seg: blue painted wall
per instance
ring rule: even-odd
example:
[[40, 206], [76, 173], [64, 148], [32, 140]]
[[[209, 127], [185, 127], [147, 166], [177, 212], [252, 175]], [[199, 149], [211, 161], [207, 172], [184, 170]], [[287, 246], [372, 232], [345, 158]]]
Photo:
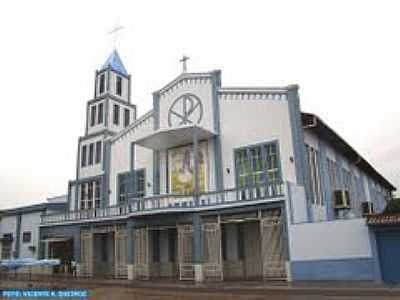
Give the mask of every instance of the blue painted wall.
[[400, 231], [398, 227], [382, 227], [377, 229], [371, 236], [375, 236], [376, 249], [378, 260], [377, 259], [378, 264], [377, 268], [379, 267], [381, 274], [381, 279], [385, 282], [394, 284], [394, 283], [398, 284], [400, 281], [400, 261], [399, 257], [400, 249]]
[[325, 260], [307, 261], [295, 261], [291, 262], [291, 269], [293, 281], [310, 280], [339, 280], [343, 281], [350, 280], [362, 280], [371, 281], [375, 280], [374, 271], [375, 273], [374, 260], [371, 258], [352, 258], [348, 259]]

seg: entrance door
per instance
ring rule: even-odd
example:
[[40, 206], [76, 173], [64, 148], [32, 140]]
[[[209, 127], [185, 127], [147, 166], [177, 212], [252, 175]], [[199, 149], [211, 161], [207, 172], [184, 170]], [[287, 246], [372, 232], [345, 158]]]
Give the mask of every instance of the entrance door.
[[262, 273], [261, 252], [260, 230], [258, 222], [254, 221], [249, 221], [247, 222], [243, 222], [243, 234], [241, 234], [241, 238], [243, 238], [243, 248], [244, 254], [243, 258], [244, 274], [246, 280], [250, 280], [259, 279], [262, 277]]
[[57, 273], [69, 273], [71, 269], [70, 268], [70, 264], [73, 259], [73, 240], [69, 239], [71, 240], [49, 242], [49, 258], [60, 259], [60, 265], [53, 268], [54, 272]]
[[266, 279], [282, 279], [286, 277], [285, 266], [285, 249], [282, 235], [283, 231], [282, 217], [279, 210], [273, 210], [264, 212], [265, 216], [260, 220], [261, 242], [263, 269], [263, 277]]
[[100, 277], [106, 277], [110, 278], [114, 277], [115, 273], [115, 241], [114, 232], [104, 232], [100, 233], [93, 233], [93, 246], [95, 250], [92, 255], [93, 259], [93, 264], [92, 268], [93, 276]]
[[194, 275], [193, 252], [193, 229], [192, 225], [178, 225], [178, 246], [179, 268], [179, 272], [180, 280], [194, 280]]
[[149, 232], [148, 228], [134, 229], [134, 249], [135, 247], [134, 256], [134, 269], [135, 267], [134, 275], [135, 279], [142, 279], [146, 280], [150, 278], [149, 260], [150, 256], [149, 249]]
[[82, 232], [81, 235], [81, 258], [80, 275], [83, 276], [88, 276], [88, 277], [92, 276], [93, 270], [93, 236], [92, 232], [88, 231], [90, 232]]
[[222, 256], [221, 233], [221, 228], [219, 223], [206, 223], [202, 225], [203, 235], [204, 257], [204, 276], [206, 280], [223, 280]]
[[400, 261], [399, 257], [400, 249], [400, 231], [388, 231], [384, 232], [377, 232], [377, 239], [380, 263], [382, 276], [384, 281], [391, 283], [400, 283]]
[[150, 252], [149, 264], [150, 262], [150, 278], [177, 278], [178, 274], [176, 248], [177, 250], [177, 232], [176, 228], [171, 228], [159, 227], [157, 228], [153, 228], [149, 231], [150, 249], [149, 254]]
[[121, 229], [117, 229], [114, 236], [115, 240], [115, 277], [118, 278], [127, 278], [127, 232], [125, 228], [119, 228]]

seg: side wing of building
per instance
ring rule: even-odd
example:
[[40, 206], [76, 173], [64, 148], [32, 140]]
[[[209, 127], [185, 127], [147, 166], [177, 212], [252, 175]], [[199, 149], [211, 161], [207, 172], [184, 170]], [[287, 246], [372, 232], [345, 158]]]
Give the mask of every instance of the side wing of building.
[[[313, 221], [328, 221], [337, 219], [354, 218], [361, 217], [367, 214], [376, 213], [381, 213], [386, 206], [387, 202], [391, 199], [394, 186], [380, 174], [358, 153], [345, 141], [318, 117], [314, 115], [304, 113], [302, 114], [306, 152], [307, 167], [309, 182], [307, 186], [309, 197]], [[345, 198], [350, 200], [346, 203], [338, 202], [341, 198], [340, 192], [346, 192]], [[335, 199], [335, 193], [339, 197], [340, 199]]]

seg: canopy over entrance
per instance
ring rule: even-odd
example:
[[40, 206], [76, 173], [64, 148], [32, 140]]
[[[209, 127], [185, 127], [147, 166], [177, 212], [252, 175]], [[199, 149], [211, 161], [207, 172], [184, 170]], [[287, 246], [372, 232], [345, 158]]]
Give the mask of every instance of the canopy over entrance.
[[42, 239], [41, 242], [46, 242], [50, 243], [57, 242], [66, 242], [72, 240], [71, 238], [63, 237], [53, 237], [55, 238], [50, 238]]
[[161, 150], [193, 143], [193, 141], [196, 131], [197, 133], [197, 139], [202, 140], [209, 139], [217, 134], [201, 127], [190, 125], [192, 126], [185, 126], [177, 128], [167, 129], [160, 129], [151, 134], [136, 141], [136, 144], [148, 148], [155, 150]]

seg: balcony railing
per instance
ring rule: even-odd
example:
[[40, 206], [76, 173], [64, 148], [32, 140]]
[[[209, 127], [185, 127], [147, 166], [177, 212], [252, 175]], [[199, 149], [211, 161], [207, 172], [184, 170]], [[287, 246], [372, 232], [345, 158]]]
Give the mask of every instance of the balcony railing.
[[284, 193], [284, 184], [280, 182], [271, 184], [259, 186], [208, 192], [202, 193], [198, 195], [178, 195], [170, 194], [141, 198], [135, 198], [130, 200], [126, 203], [107, 207], [72, 211], [61, 213], [42, 215], [41, 224], [47, 224], [60, 223], [84, 220], [100, 219], [124, 217], [131, 215], [136, 215], [169, 211], [182, 211], [200, 209], [206, 209], [212, 207], [234, 206], [246, 202], [283, 197]]

